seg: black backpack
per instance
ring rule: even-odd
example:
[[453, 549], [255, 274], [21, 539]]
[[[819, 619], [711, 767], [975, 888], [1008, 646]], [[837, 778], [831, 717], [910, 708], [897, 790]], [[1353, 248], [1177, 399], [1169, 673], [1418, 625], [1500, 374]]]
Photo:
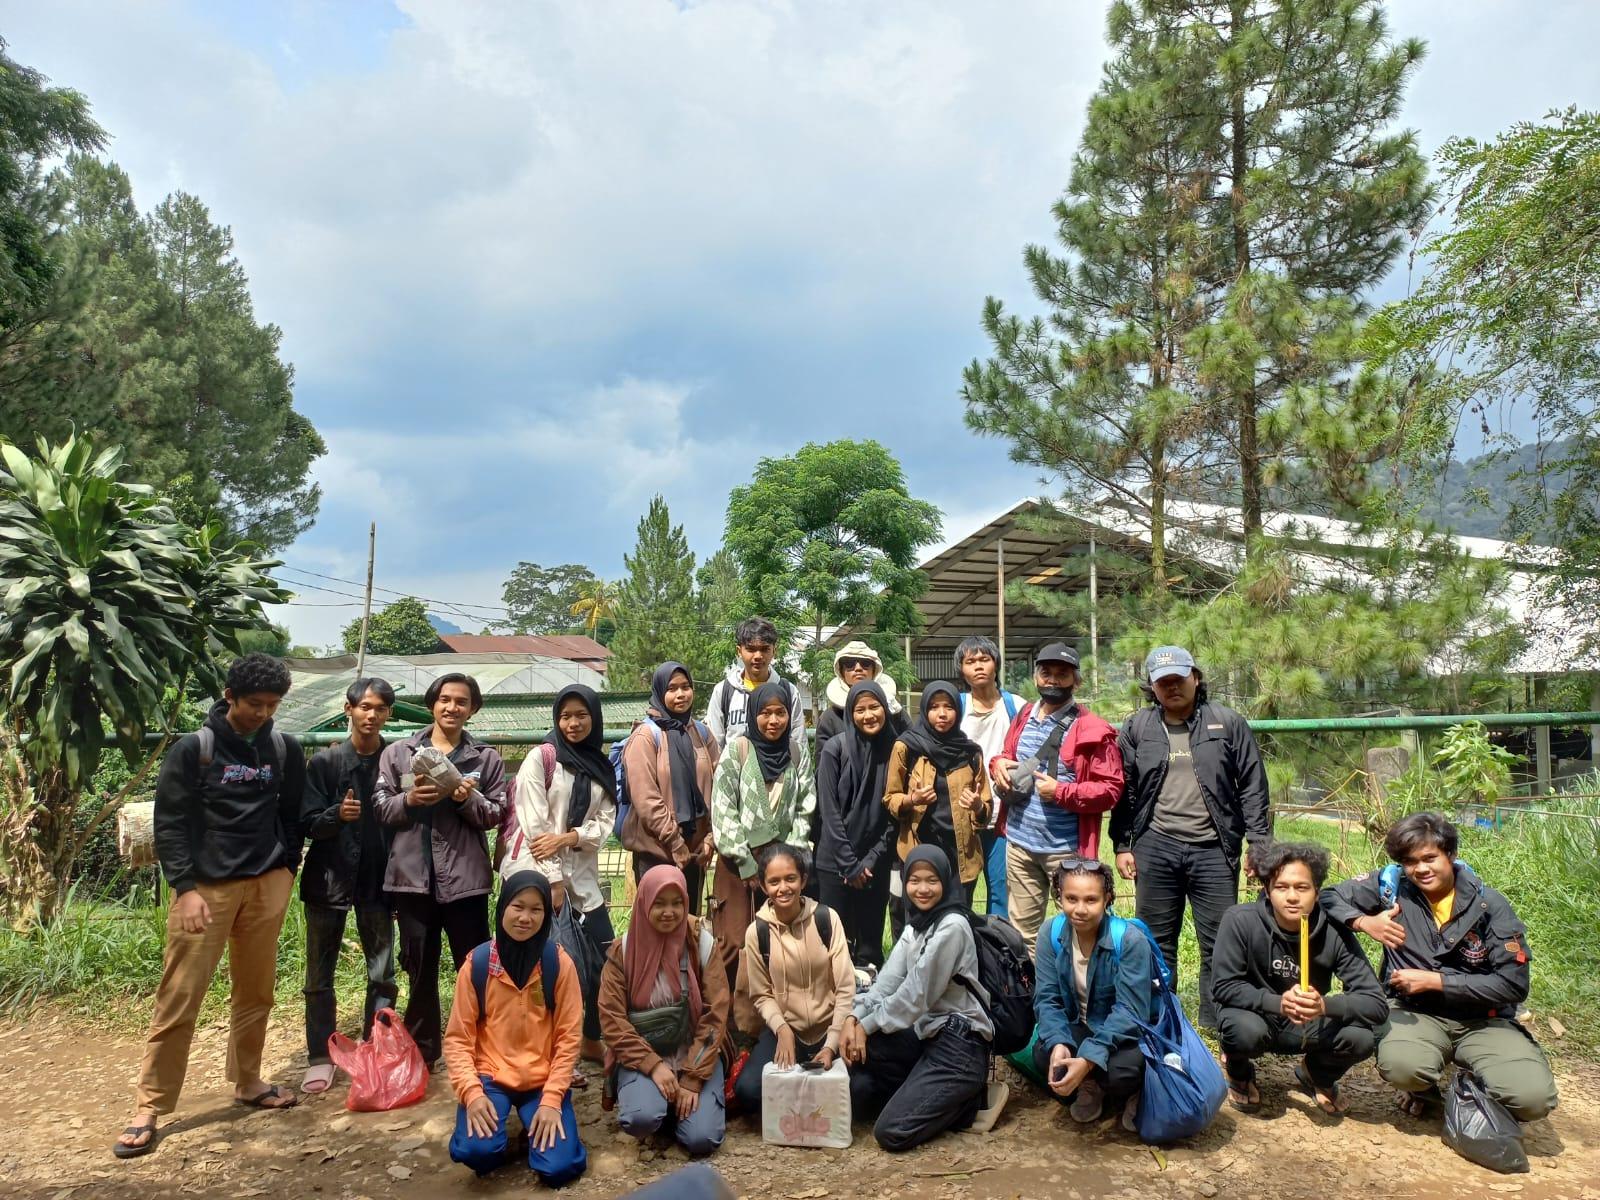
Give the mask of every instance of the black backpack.
[[[831, 949], [833, 934], [833, 924], [831, 911], [819, 903], [814, 911], [814, 919], [820, 940], [825, 948]], [[758, 949], [764, 962], [770, 970], [771, 925], [765, 920], [756, 918], [757, 929]]]
[[1035, 971], [1024, 941], [1014, 927], [1003, 917], [972, 915], [970, 919], [977, 951], [980, 988], [959, 974], [955, 979], [978, 999], [994, 1026], [992, 1047], [995, 1053], [1004, 1055], [1018, 1052], [1027, 1046], [1035, 1031], [1034, 991]]

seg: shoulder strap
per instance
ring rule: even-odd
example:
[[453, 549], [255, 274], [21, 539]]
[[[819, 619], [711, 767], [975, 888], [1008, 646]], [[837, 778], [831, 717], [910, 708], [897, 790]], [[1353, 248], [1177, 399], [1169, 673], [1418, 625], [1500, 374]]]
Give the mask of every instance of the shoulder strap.
[[550, 787], [553, 777], [556, 761], [556, 750], [554, 744], [544, 741], [540, 745], [540, 754], [546, 790]]
[[276, 761], [279, 767], [280, 771], [286, 768], [286, 743], [284, 735], [276, 729], [272, 730], [271, 738]]
[[559, 976], [559, 965], [560, 961], [558, 944], [553, 936], [547, 939], [541, 956], [541, 985], [547, 1010], [554, 1013], [556, 1005], [556, 982]]
[[767, 966], [770, 972], [771, 929], [768, 922], [762, 919], [757, 919], [757, 931], [758, 949], [762, 960]]
[[1018, 710], [1016, 702], [1017, 698], [1014, 694], [1002, 689], [1001, 694], [1002, 702], [1004, 703], [1009, 720], [1014, 721]]
[[715, 939], [709, 927], [709, 922], [701, 922], [699, 938], [699, 954], [700, 964], [703, 970], [709, 963], [715, 948]]
[[729, 718], [731, 701], [730, 696], [732, 686], [726, 678], [720, 683], [721, 693], [720, 710], [725, 732]]
[[197, 742], [199, 753], [198, 765], [202, 779], [214, 760], [215, 752], [215, 732], [208, 726], [202, 726], [197, 732]]
[[970, 693], [961, 690], [958, 694], [960, 716], [964, 718], [968, 710]]
[[1052, 919], [1051, 932], [1052, 943], [1058, 957], [1063, 949], [1063, 935], [1066, 918], [1064, 914], [1058, 914]]
[[471, 976], [478, 1003], [480, 1023], [484, 1018], [486, 1007], [486, 990], [490, 956], [491, 942], [485, 942], [474, 948], [471, 957]]
[[819, 903], [814, 912], [814, 919], [820, 939], [825, 948], [831, 949], [833, 934], [832, 912], [825, 906]]

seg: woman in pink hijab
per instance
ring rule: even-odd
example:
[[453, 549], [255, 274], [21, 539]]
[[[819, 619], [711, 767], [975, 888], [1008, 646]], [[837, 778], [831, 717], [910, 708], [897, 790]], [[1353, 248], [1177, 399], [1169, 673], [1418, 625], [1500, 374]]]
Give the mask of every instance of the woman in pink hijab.
[[624, 1132], [641, 1139], [668, 1127], [691, 1156], [709, 1155], [722, 1144], [725, 1125], [721, 1048], [726, 1032], [730, 1001], [726, 972], [713, 957], [713, 940], [708, 926], [689, 913], [687, 881], [676, 866], [657, 865], [642, 874], [627, 932], [612, 945], [602, 974], [599, 1001], [602, 1033], [607, 1046], [608, 1085]]

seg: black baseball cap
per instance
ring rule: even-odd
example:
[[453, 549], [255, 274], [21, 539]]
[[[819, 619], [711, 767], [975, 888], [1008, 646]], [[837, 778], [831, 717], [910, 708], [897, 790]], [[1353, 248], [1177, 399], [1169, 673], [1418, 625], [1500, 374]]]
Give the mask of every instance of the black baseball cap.
[[1036, 666], [1046, 662], [1062, 663], [1077, 669], [1080, 664], [1077, 652], [1061, 642], [1055, 642], [1047, 645], [1037, 652], [1034, 660]]

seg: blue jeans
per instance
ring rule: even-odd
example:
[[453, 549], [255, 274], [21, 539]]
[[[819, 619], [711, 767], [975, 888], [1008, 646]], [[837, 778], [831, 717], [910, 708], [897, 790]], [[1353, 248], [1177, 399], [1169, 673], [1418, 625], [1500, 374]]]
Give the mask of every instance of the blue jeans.
[[[459, 1106], [455, 1131], [448, 1146], [451, 1159], [468, 1167], [480, 1175], [485, 1175], [506, 1163], [509, 1159], [506, 1119], [511, 1108], [516, 1106], [525, 1129], [530, 1129], [542, 1095], [542, 1090], [520, 1092], [505, 1090], [487, 1076], [480, 1076], [485, 1095], [494, 1107], [497, 1119], [496, 1131], [487, 1138], [474, 1137], [469, 1131], [465, 1106]], [[558, 1187], [572, 1182], [583, 1174], [587, 1166], [587, 1152], [579, 1137], [575, 1113], [569, 1093], [563, 1097], [561, 1108], [561, 1127], [565, 1135], [546, 1151], [537, 1150], [530, 1136], [528, 1151], [528, 1166], [547, 1186]]]
[[[347, 919], [347, 910], [307, 903], [305, 907], [306, 936], [304, 997], [308, 1058], [310, 1065], [329, 1063], [328, 1042], [336, 1027], [335, 973]], [[394, 957], [394, 922], [388, 905], [355, 905], [356, 926], [367, 969], [367, 980], [362, 1030], [363, 1038], [369, 1036], [376, 1010], [394, 1005], [398, 996]]]
[[1007, 841], [995, 828], [982, 830], [980, 834], [984, 858], [983, 871], [987, 892], [986, 915], [1008, 917], [1007, 871], [1006, 852]]
[[617, 1093], [617, 1114], [621, 1129], [630, 1136], [643, 1139], [667, 1127], [672, 1128], [677, 1141], [691, 1157], [710, 1155], [723, 1143], [725, 1131], [724, 1069], [720, 1061], [702, 1089], [697, 1110], [686, 1120], [679, 1121], [660, 1090], [649, 1076], [627, 1067], [618, 1066]]

